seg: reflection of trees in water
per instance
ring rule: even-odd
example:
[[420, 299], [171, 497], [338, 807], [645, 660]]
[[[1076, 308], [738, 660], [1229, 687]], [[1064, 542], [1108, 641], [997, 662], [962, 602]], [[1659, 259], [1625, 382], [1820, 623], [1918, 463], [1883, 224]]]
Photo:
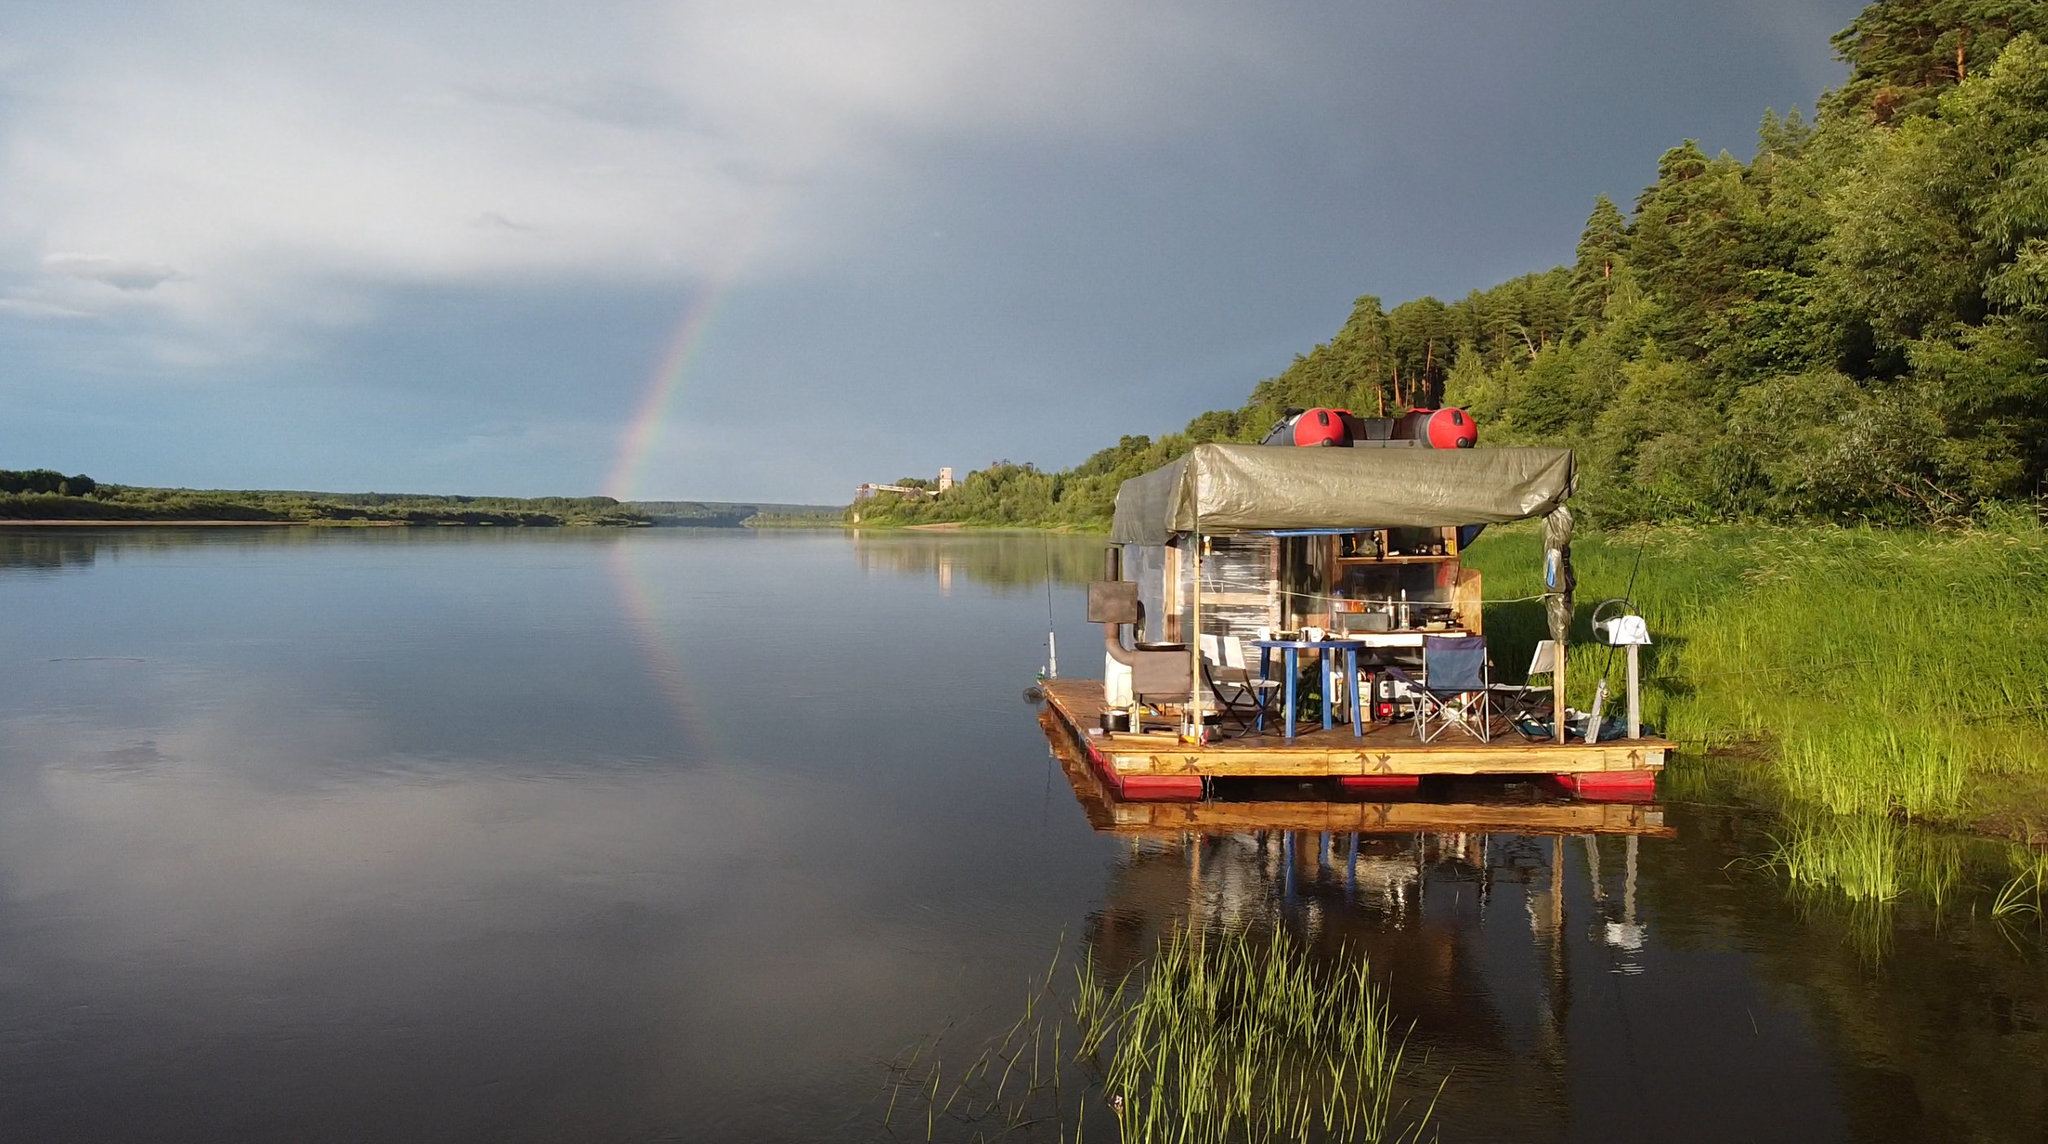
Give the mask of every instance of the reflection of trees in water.
[[1051, 533], [987, 532], [854, 531], [852, 535], [856, 557], [863, 572], [935, 576], [944, 588], [959, 576], [1002, 589], [1041, 587], [1050, 575], [1055, 584], [1080, 585], [1101, 577], [1106, 538]]
[[169, 525], [155, 526], [0, 526], [0, 572], [49, 572], [93, 566], [102, 556], [117, 556], [122, 553], [159, 553], [205, 547], [274, 548], [343, 543], [422, 544], [556, 543], [561, 544], [614, 543], [640, 530], [585, 528], [517, 529], [485, 527], [328, 527], [285, 524], [243, 526]]
[[[1998, 891], [2013, 874], [2008, 846], [1900, 824], [1869, 832], [1822, 816], [1767, 814], [1725, 797], [1659, 850], [1660, 866], [1690, 872], [1692, 877], [1647, 877], [1641, 890], [1647, 915], [1683, 919], [1692, 933], [1719, 931], [1754, 958], [1755, 973], [1790, 996], [1838, 1067], [1850, 1140], [1981, 1139], [2038, 1140], [2048, 1113], [2048, 981], [2048, 933], [2033, 915], [2016, 927], [1989, 916]], [[1831, 869], [1866, 863], [1885, 869], [1884, 878], [1829, 885], [1805, 883], [1786, 864], [1788, 850], [1811, 863], [1823, 855]]]
[[72, 567], [90, 567], [95, 561], [100, 541], [97, 537], [60, 529], [0, 529], [0, 572], [53, 572]]

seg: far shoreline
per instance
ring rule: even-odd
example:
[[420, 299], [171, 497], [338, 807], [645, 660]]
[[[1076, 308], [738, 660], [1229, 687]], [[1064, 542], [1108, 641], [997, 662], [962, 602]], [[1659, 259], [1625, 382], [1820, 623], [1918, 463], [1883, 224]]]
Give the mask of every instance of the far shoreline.
[[0, 519], [0, 528], [13, 527], [406, 527], [409, 523], [396, 521], [350, 522], [275, 520], [95, 519]]

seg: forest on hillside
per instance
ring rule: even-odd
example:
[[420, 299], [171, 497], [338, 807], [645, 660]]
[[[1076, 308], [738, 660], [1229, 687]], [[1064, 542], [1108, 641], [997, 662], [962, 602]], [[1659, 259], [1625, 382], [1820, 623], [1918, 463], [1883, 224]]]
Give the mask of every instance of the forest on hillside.
[[853, 507], [864, 523], [963, 522], [1090, 527], [1107, 522], [1118, 485], [1207, 441], [1258, 441], [1289, 407], [1341, 406], [1365, 415], [1448, 403], [1469, 408], [1481, 424], [1481, 444], [1563, 444], [1577, 449], [1582, 480], [1577, 502], [1597, 520], [1832, 519], [1894, 523], [1958, 521], [2048, 493], [2048, 5], [2035, 0], [1879, 0], [1832, 40], [1850, 76], [1820, 98], [1813, 118], [1765, 111], [1751, 159], [1706, 154], [1689, 139], [1656, 160], [1655, 179], [1626, 211], [1602, 196], [1594, 203], [1573, 261], [1446, 302], [1427, 296], [1386, 309], [1378, 297], [1360, 297], [1340, 331], [1255, 387], [1240, 408], [1201, 413], [1176, 434], [1125, 437], [1067, 471], [999, 461], [936, 497], [881, 496]]

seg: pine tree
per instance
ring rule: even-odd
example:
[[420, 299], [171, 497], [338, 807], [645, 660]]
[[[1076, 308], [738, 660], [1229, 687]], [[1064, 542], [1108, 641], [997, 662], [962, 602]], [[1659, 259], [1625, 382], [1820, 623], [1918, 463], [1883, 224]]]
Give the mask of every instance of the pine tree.
[[1838, 56], [1852, 68], [1850, 79], [1829, 98], [1828, 110], [1866, 116], [1877, 123], [1890, 123], [1906, 117], [1932, 113], [1939, 93], [1965, 80], [1996, 57], [2013, 37], [2025, 31], [2048, 35], [2048, 5], [2036, 0], [1877, 0], [1832, 40]]
[[1571, 277], [1573, 311], [1579, 327], [1590, 326], [1604, 317], [1611, 298], [1616, 274], [1621, 270], [1629, 244], [1628, 223], [1616, 205], [1603, 194], [1597, 197], [1577, 248], [1577, 261]]

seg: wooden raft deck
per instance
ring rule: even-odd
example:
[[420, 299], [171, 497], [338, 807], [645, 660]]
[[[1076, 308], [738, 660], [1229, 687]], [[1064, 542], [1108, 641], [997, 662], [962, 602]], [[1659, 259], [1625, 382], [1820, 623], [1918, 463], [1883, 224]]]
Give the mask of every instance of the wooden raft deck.
[[1358, 801], [1279, 800], [1130, 801], [1120, 798], [1083, 755], [1053, 712], [1040, 716], [1053, 740], [1053, 750], [1091, 826], [1098, 832], [1152, 838], [1270, 832], [1388, 835], [1459, 832], [1534, 835], [1632, 835], [1675, 837], [1661, 806], [1637, 803], [1536, 800], [1518, 802]]
[[1105, 710], [1101, 680], [1057, 679], [1041, 684], [1050, 706], [1090, 750], [1098, 765], [1129, 794], [1167, 779], [1216, 778], [1349, 779], [1366, 781], [1439, 775], [1551, 775], [1595, 782], [1615, 780], [1648, 784], [1676, 744], [1657, 738], [1586, 743], [1532, 743], [1515, 734], [1483, 743], [1455, 731], [1432, 743], [1420, 743], [1411, 724], [1367, 725], [1365, 737], [1354, 737], [1350, 724], [1301, 732], [1292, 741], [1277, 733], [1212, 740], [1205, 744], [1183, 743], [1173, 733], [1089, 733]]

